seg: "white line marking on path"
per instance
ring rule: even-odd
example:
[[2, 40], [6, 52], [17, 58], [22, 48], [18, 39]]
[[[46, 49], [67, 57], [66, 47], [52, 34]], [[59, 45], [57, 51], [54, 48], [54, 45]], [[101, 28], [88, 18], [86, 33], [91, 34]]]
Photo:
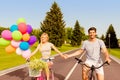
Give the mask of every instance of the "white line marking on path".
[[[77, 67], [78, 63], [77, 61], [75, 64], [68, 74], [65, 78], [64, 80], [68, 80], [71, 75], [76, 67]], [[84, 55], [86, 53], [83, 53], [80, 57], [79, 59], [81, 59]]]
[[15, 67], [4, 70], [0, 71], [0, 76], [1, 76], [14, 71], [19, 69], [24, 68], [28, 65], [25, 64]]

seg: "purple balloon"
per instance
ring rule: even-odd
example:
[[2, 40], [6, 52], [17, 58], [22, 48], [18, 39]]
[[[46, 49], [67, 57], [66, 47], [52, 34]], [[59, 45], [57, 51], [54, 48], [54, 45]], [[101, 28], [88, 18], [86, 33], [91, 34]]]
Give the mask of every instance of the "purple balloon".
[[37, 40], [35, 36], [30, 36], [30, 38], [28, 42], [30, 45], [34, 44]]
[[32, 31], [32, 26], [28, 24], [27, 27], [27, 32], [30, 34]]

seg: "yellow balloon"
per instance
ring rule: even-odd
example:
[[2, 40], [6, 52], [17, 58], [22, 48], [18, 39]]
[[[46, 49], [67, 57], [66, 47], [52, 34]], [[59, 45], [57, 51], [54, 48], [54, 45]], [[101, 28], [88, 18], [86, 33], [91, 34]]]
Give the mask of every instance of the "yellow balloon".
[[23, 35], [22, 38], [24, 41], [28, 41], [30, 39], [30, 35], [27, 33]]
[[7, 53], [11, 53], [15, 51], [17, 49], [11, 45], [10, 45], [6, 47], [5, 50]]
[[20, 18], [17, 20], [17, 24], [22, 23], [26, 23], [26, 20], [24, 18]]

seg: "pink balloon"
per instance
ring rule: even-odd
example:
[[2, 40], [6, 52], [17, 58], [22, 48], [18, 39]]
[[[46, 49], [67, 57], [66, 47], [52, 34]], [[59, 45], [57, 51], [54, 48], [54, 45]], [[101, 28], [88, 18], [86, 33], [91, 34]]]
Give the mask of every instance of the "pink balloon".
[[30, 57], [31, 51], [29, 48], [28, 50], [24, 51], [22, 51], [22, 56], [23, 58], [27, 58]]
[[11, 31], [7, 30], [4, 30], [4, 32], [3, 30], [1, 34], [2, 38], [3, 38], [7, 40], [12, 40], [12, 35]]
[[18, 41], [12, 40], [11, 43], [12, 46], [18, 48], [16, 47], [20, 47], [19, 46], [21, 42], [22, 41]]

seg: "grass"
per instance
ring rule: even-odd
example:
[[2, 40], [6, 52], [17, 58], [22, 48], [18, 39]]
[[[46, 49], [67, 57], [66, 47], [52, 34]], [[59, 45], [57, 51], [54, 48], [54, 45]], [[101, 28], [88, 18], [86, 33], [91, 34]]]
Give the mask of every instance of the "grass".
[[[18, 66], [22, 64], [26, 63], [26, 61], [22, 56], [18, 55], [14, 52], [15, 53], [6, 53], [5, 51], [5, 47], [1, 47], [0, 45], [0, 70], [4, 70], [12, 67]], [[63, 46], [58, 48], [61, 52], [62, 52], [66, 51], [71, 50], [79, 47], [72, 47], [72, 46], [68, 44], [64, 44]], [[36, 58], [40, 58], [41, 56], [40, 52], [38, 52], [33, 56]], [[31, 51], [35, 50], [36, 46], [37, 48], [37, 43], [35, 44], [31, 47]], [[56, 52], [52, 51], [52, 55], [58, 54]]]
[[120, 48], [115, 48], [117, 49], [110, 49], [110, 54], [120, 59]]

